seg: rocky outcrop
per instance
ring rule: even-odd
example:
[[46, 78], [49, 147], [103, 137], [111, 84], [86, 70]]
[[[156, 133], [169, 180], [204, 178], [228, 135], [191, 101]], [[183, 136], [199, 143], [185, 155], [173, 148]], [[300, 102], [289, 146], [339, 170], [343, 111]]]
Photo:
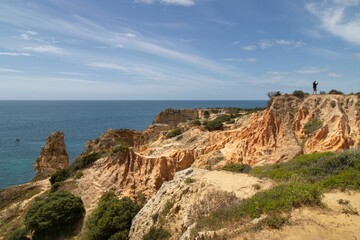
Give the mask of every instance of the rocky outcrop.
[[197, 221], [220, 207], [232, 204], [240, 199], [248, 198], [258, 191], [253, 187], [255, 184], [262, 189], [267, 189], [273, 184], [269, 181], [265, 181], [243, 174], [237, 174], [221, 171], [209, 171], [202, 169], [190, 168], [177, 173], [172, 181], [165, 182], [153, 198], [152, 197], [136, 216], [133, 221], [130, 233], [130, 239], [135, 240], [141, 240], [152, 226], [165, 228], [170, 234], [172, 240], [183, 239], [190, 239], [191, 229]]
[[35, 161], [34, 167], [36, 174], [35, 178], [36, 180], [48, 177], [52, 174], [56, 172], [57, 170], [64, 169], [68, 168], [69, 164], [69, 159], [68, 155], [66, 151], [66, 146], [64, 140], [64, 133], [60, 132], [54, 132], [48, 136], [47, 141], [45, 145], [42, 149], [40, 154]]

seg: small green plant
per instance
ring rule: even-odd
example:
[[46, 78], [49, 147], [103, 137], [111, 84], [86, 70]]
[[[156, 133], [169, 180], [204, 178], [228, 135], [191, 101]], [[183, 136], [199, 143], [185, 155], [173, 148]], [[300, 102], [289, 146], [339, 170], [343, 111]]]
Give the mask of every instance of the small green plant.
[[59, 182], [55, 182], [57, 183], [52, 184], [50, 190], [51, 193], [53, 193], [57, 191], [58, 191], [61, 186], [61, 183]]
[[344, 93], [338, 90], [333, 89], [329, 91], [328, 94], [344, 95]]
[[294, 90], [292, 94], [296, 97], [302, 99], [305, 97], [305, 93], [303, 91], [299, 90]]
[[210, 165], [206, 165], [205, 168], [206, 170], [211, 171], [212, 171], [212, 166]]
[[254, 183], [252, 187], [257, 191], [259, 191], [261, 189], [261, 185], [256, 183], [255, 185]]
[[173, 206], [174, 206], [174, 202], [172, 201], [167, 201], [164, 206], [161, 212], [162, 215], [164, 216], [168, 214]]
[[206, 110], [205, 112], [204, 110], [203, 116], [204, 114], [204, 118], [209, 118], [210, 116], [210, 112]]
[[191, 138], [187, 141], [187, 143], [191, 143], [197, 140], [197, 136], [195, 136]]
[[102, 154], [101, 152], [97, 153], [94, 153], [84, 156], [81, 158], [74, 161], [70, 167], [70, 171], [72, 172], [76, 172], [76, 171], [84, 168], [88, 166], [100, 158], [101, 158]]
[[267, 93], [268, 98], [270, 99], [274, 97], [281, 96], [281, 92], [279, 91], [271, 91]]
[[112, 149], [112, 153], [114, 153], [114, 154], [119, 152], [123, 152], [124, 153], [129, 151], [129, 149], [128, 145], [124, 142], [119, 142], [117, 146], [113, 148]]
[[330, 104], [332, 108], [335, 108], [336, 106], [336, 101], [331, 101]]
[[195, 119], [193, 120], [189, 123], [193, 126], [201, 126], [201, 122], [200, 119]]
[[28, 231], [26, 228], [20, 228], [22, 229], [17, 229], [10, 233], [8, 237], [7, 236], [6, 240], [29, 240], [31, 239], [27, 237]]
[[289, 217], [288, 215], [274, 213], [272, 214], [271, 214], [257, 224], [258, 226], [256, 227], [261, 229], [267, 227], [271, 229], [280, 229], [289, 221]]
[[41, 239], [54, 239], [60, 232], [64, 232], [64, 228], [73, 232], [75, 224], [83, 218], [85, 211], [81, 198], [74, 195], [68, 192], [63, 191], [59, 191], [54, 193], [51, 193], [43, 199], [36, 199], [34, 203], [29, 207], [25, 216], [24, 223], [29, 230], [33, 232], [33, 239], [38, 239], [41, 235]]
[[79, 179], [83, 177], [83, 172], [81, 171], [77, 171], [75, 175], [76, 179]]
[[205, 125], [205, 128], [209, 131], [222, 130], [223, 126], [223, 123], [221, 121], [213, 120], [211, 121], [206, 121], [204, 125]]
[[225, 165], [220, 169], [227, 171], [239, 173], [249, 173], [251, 169], [250, 165], [244, 164], [230, 163]]
[[187, 184], [190, 184], [196, 181], [190, 177], [188, 177], [183, 181]]
[[175, 128], [171, 130], [166, 134], [166, 138], [169, 139], [179, 135], [183, 133], [183, 129], [179, 128]]
[[145, 240], [166, 240], [170, 238], [171, 236], [169, 232], [163, 228], [161, 227], [157, 228], [153, 226], [152, 226], [147, 234], [144, 235], [142, 239]]
[[321, 120], [317, 119], [314, 119], [308, 122], [304, 125], [305, 132], [308, 136], [312, 134], [323, 126], [323, 124]]
[[61, 182], [66, 180], [66, 179], [70, 177], [70, 170], [68, 169], [62, 169], [57, 171], [53, 174], [52, 174], [49, 180], [51, 184], [53, 184], [57, 182]]

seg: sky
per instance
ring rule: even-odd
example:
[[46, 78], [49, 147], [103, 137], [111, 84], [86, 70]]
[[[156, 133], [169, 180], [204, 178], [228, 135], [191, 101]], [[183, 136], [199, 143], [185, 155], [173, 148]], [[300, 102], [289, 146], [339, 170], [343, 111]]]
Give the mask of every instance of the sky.
[[258, 100], [267, 99], [267, 93], [273, 91], [288, 93], [298, 90], [311, 93], [313, 80], [319, 82], [318, 91], [340, 90], [347, 93], [360, 91], [360, 0], [319, 0], [313, 1], [295, 0], [107, 0], [0, 0], [0, 100]]

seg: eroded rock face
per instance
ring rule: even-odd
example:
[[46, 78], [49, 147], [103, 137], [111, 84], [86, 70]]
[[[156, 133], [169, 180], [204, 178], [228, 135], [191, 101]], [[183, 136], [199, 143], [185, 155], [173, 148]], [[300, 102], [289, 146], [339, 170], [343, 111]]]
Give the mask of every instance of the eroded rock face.
[[69, 159], [68, 155], [66, 151], [66, 146], [64, 140], [64, 132], [54, 132], [48, 136], [47, 141], [45, 145], [42, 149], [40, 154], [35, 161], [34, 168], [36, 172], [36, 175], [34, 179], [40, 179], [48, 177], [52, 174], [61, 169], [65, 169], [69, 167]]

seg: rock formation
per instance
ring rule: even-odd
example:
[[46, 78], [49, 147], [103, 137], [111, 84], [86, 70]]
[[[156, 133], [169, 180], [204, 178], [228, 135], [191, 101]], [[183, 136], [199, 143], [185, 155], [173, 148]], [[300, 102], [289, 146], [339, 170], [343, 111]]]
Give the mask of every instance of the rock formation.
[[45, 145], [42, 149], [40, 154], [35, 161], [34, 167], [36, 174], [35, 178], [36, 180], [45, 178], [56, 172], [57, 170], [64, 169], [68, 168], [69, 164], [69, 159], [68, 155], [66, 151], [66, 146], [64, 140], [64, 133], [60, 132], [55, 132], [50, 134]]

